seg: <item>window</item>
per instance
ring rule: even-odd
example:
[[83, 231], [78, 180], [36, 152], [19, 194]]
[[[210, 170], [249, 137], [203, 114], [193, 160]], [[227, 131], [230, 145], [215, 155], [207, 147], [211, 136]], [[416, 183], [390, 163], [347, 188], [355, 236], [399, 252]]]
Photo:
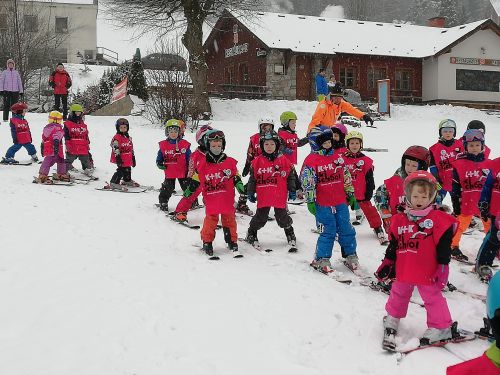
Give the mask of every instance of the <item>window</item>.
[[225, 83], [228, 84], [235, 84], [235, 77], [234, 70], [234, 66], [228, 66], [230, 67], [226, 67], [224, 71]]
[[340, 69], [340, 81], [342, 85], [346, 88], [353, 88], [357, 87], [357, 68], [355, 67], [345, 67]]
[[84, 50], [84, 58], [87, 60], [93, 60], [94, 58], [94, 50]]
[[500, 92], [500, 71], [469, 70], [461, 69], [456, 69], [456, 90], [475, 91]]
[[239, 65], [239, 80], [240, 84], [245, 85], [249, 85], [249, 78], [248, 65], [245, 63], [243, 63]]
[[398, 70], [398, 68], [395, 72], [395, 89], [398, 90], [412, 90], [413, 88], [413, 80], [412, 71], [410, 70]]
[[28, 32], [37, 32], [38, 30], [38, 19], [36, 15], [24, 15], [23, 20], [24, 18], [24, 29]]
[[55, 59], [59, 62], [67, 63], [67, 49], [65, 48], [59, 48], [55, 50]]
[[367, 81], [368, 85], [368, 89], [376, 89], [377, 87], [377, 80], [386, 79], [387, 77], [387, 72], [386, 68], [369, 67], [368, 70], [368, 79]]
[[274, 74], [280, 75], [284, 75], [285, 73], [285, 71], [284, 64], [274, 64]]
[[56, 17], [55, 21], [55, 29], [56, 33], [68, 33], [68, 18], [66, 17]]
[[7, 14], [1, 13], [0, 16], [0, 30], [7, 30], [7, 18], [8, 20]]

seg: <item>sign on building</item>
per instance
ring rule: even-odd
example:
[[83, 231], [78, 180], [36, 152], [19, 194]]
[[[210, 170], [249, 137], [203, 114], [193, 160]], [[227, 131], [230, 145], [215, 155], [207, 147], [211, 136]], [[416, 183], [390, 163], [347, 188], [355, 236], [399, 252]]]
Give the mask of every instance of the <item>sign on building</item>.
[[236, 45], [230, 48], [226, 49], [225, 50], [225, 58], [231, 57], [243, 54], [248, 52], [249, 43], [244, 43], [244, 44], [238, 45]]
[[496, 59], [488, 59], [472, 58], [454, 57], [450, 57], [450, 64], [475, 65], [496, 66], [500, 66], [500, 60]]

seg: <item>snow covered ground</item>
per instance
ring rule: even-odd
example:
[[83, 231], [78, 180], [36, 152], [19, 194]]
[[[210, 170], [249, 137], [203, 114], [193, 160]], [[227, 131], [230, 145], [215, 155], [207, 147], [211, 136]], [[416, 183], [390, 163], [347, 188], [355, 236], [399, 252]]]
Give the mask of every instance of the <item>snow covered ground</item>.
[[[295, 207], [294, 223], [300, 251], [296, 254], [287, 254], [284, 234], [273, 221], [259, 232], [260, 243], [276, 250], [269, 254], [260, 253], [245, 244], [240, 244], [244, 259], [233, 259], [224, 247], [222, 233], [217, 233], [214, 250], [222, 257], [219, 262], [208, 261], [194, 245], [200, 243], [199, 233], [171, 221], [153, 206], [157, 201], [157, 193], [125, 194], [94, 190], [111, 177], [115, 169], [109, 162], [109, 141], [115, 132], [114, 117], [88, 117], [92, 151], [100, 180], [89, 185], [61, 186], [42, 186], [30, 183], [39, 166], [0, 167], [1, 213], [0, 292], [2, 303], [0, 314], [0, 374], [68, 375], [243, 374], [444, 374], [446, 366], [459, 362], [459, 358], [444, 349], [432, 348], [410, 354], [398, 364], [395, 355], [385, 353], [380, 346], [386, 296], [357, 285], [346, 286], [313, 271], [309, 266], [315, 248], [314, 220], [305, 207]], [[379, 129], [363, 128], [366, 147], [389, 147], [389, 153], [374, 153], [376, 183], [380, 183], [398, 167], [402, 151], [411, 144], [431, 145], [437, 138], [437, 123], [444, 118], [456, 119], [461, 135], [469, 120], [480, 119], [487, 125], [486, 138], [495, 158], [499, 156], [500, 120], [476, 110], [449, 106], [394, 106], [392, 119], [376, 123]], [[293, 110], [299, 115], [298, 131], [303, 135], [316, 103], [296, 101], [232, 101], [214, 101], [214, 126], [225, 131], [227, 138], [227, 153], [237, 158], [242, 170], [248, 138], [257, 131], [257, 119], [262, 116], [271, 116], [277, 121], [282, 110]], [[154, 166], [158, 142], [164, 138], [163, 130], [138, 117], [129, 117], [138, 162], [132, 177], [146, 185], [160, 185], [164, 174]], [[456, 293], [447, 295], [452, 315], [464, 329], [475, 330], [481, 325], [486, 306], [480, 301]], [[370, 273], [379, 265], [385, 251], [365, 223], [357, 228], [358, 252], [363, 268]], [[426, 327], [425, 310], [411, 303], [407, 319], [400, 325], [401, 344], [421, 336]], [[464, 267], [453, 261], [450, 280], [461, 289], [484, 294], [487, 288], [471, 275], [459, 272]], [[477, 340], [453, 346], [463, 359], [479, 356], [488, 346], [485, 342]], [[29, 114], [28, 118], [37, 149], [47, 114]], [[462, 249], [473, 258], [482, 240], [482, 233], [463, 238]], [[11, 142], [8, 125], [0, 126], [0, 148], [5, 151]], [[191, 223], [202, 224], [203, 212], [199, 210], [188, 214]], [[245, 234], [250, 218], [238, 218], [240, 236]], [[334, 252], [335, 265], [348, 276], [348, 271], [339, 264], [340, 252], [337, 245]], [[308, 150], [307, 145], [298, 152], [301, 163]], [[18, 160], [28, 160], [23, 148], [16, 156]], [[173, 210], [179, 197], [174, 197], [170, 205]], [[187, 134], [186, 138], [194, 144], [194, 134]]]

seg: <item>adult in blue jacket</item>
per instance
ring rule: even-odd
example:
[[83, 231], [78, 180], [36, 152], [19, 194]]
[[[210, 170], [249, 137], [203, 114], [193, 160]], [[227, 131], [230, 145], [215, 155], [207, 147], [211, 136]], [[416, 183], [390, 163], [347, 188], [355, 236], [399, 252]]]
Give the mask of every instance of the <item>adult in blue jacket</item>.
[[318, 103], [325, 99], [326, 96], [329, 92], [328, 87], [328, 83], [326, 79], [326, 72], [324, 68], [320, 68], [320, 69], [315, 79], [316, 81], [316, 91]]

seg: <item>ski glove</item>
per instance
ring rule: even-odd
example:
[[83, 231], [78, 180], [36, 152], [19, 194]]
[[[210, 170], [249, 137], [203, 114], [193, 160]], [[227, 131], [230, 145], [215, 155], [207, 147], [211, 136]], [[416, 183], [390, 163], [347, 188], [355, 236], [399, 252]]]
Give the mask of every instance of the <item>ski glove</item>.
[[480, 212], [481, 218], [483, 221], [487, 221], [489, 217], [489, 203], [486, 201], [479, 201], [478, 203], [478, 207]]
[[119, 154], [115, 156], [116, 163], [118, 167], [121, 167], [123, 164], [122, 160], [120, 155]]
[[316, 206], [315, 202], [308, 202], [307, 205], [308, 210], [311, 214], [315, 216], [316, 214]]
[[288, 194], [288, 199], [292, 201], [296, 200], [297, 198], [297, 193], [294, 191], [290, 191]]
[[254, 193], [250, 193], [250, 191], [247, 195], [248, 202], [249, 201], [253, 203], [256, 203], [257, 197], [256, 199], [256, 194]]
[[443, 289], [447, 284], [449, 273], [449, 266], [447, 265], [442, 264], [438, 264], [438, 268], [435, 273], [433, 277], [433, 280], [435, 284], [439, 289]]
[[356, 208], [357, 203], [356, 199], [354, 195], [350, 193], [347, 194], [348, 205], [350, 206], [351, 210], [355, 210]]
[[157, 167], [161, 170], [165, 170], [166, 168], [164, 164], [157, 164]]
[[136, 161], [134, 153], [132, 156], [132, 167], [136, 167]]
[[396, 278], [395, 277], [395, 262], [396, 261], [385, 258], [377, 269], [374, 274], [377, 279], [381, 282]]
[[365, 123], [367, 126], [369, 122], [371, 127], [372, 126], [373, 126], [374, 121], [373, 120], [369, 115], [365, 114], [364, 114], [362, 118], [362, 119]]
[[246, 162], [242, 172], [242, 177], [246, 177], [249, 173], [250, 171], [250, 163], [248, 162]]

